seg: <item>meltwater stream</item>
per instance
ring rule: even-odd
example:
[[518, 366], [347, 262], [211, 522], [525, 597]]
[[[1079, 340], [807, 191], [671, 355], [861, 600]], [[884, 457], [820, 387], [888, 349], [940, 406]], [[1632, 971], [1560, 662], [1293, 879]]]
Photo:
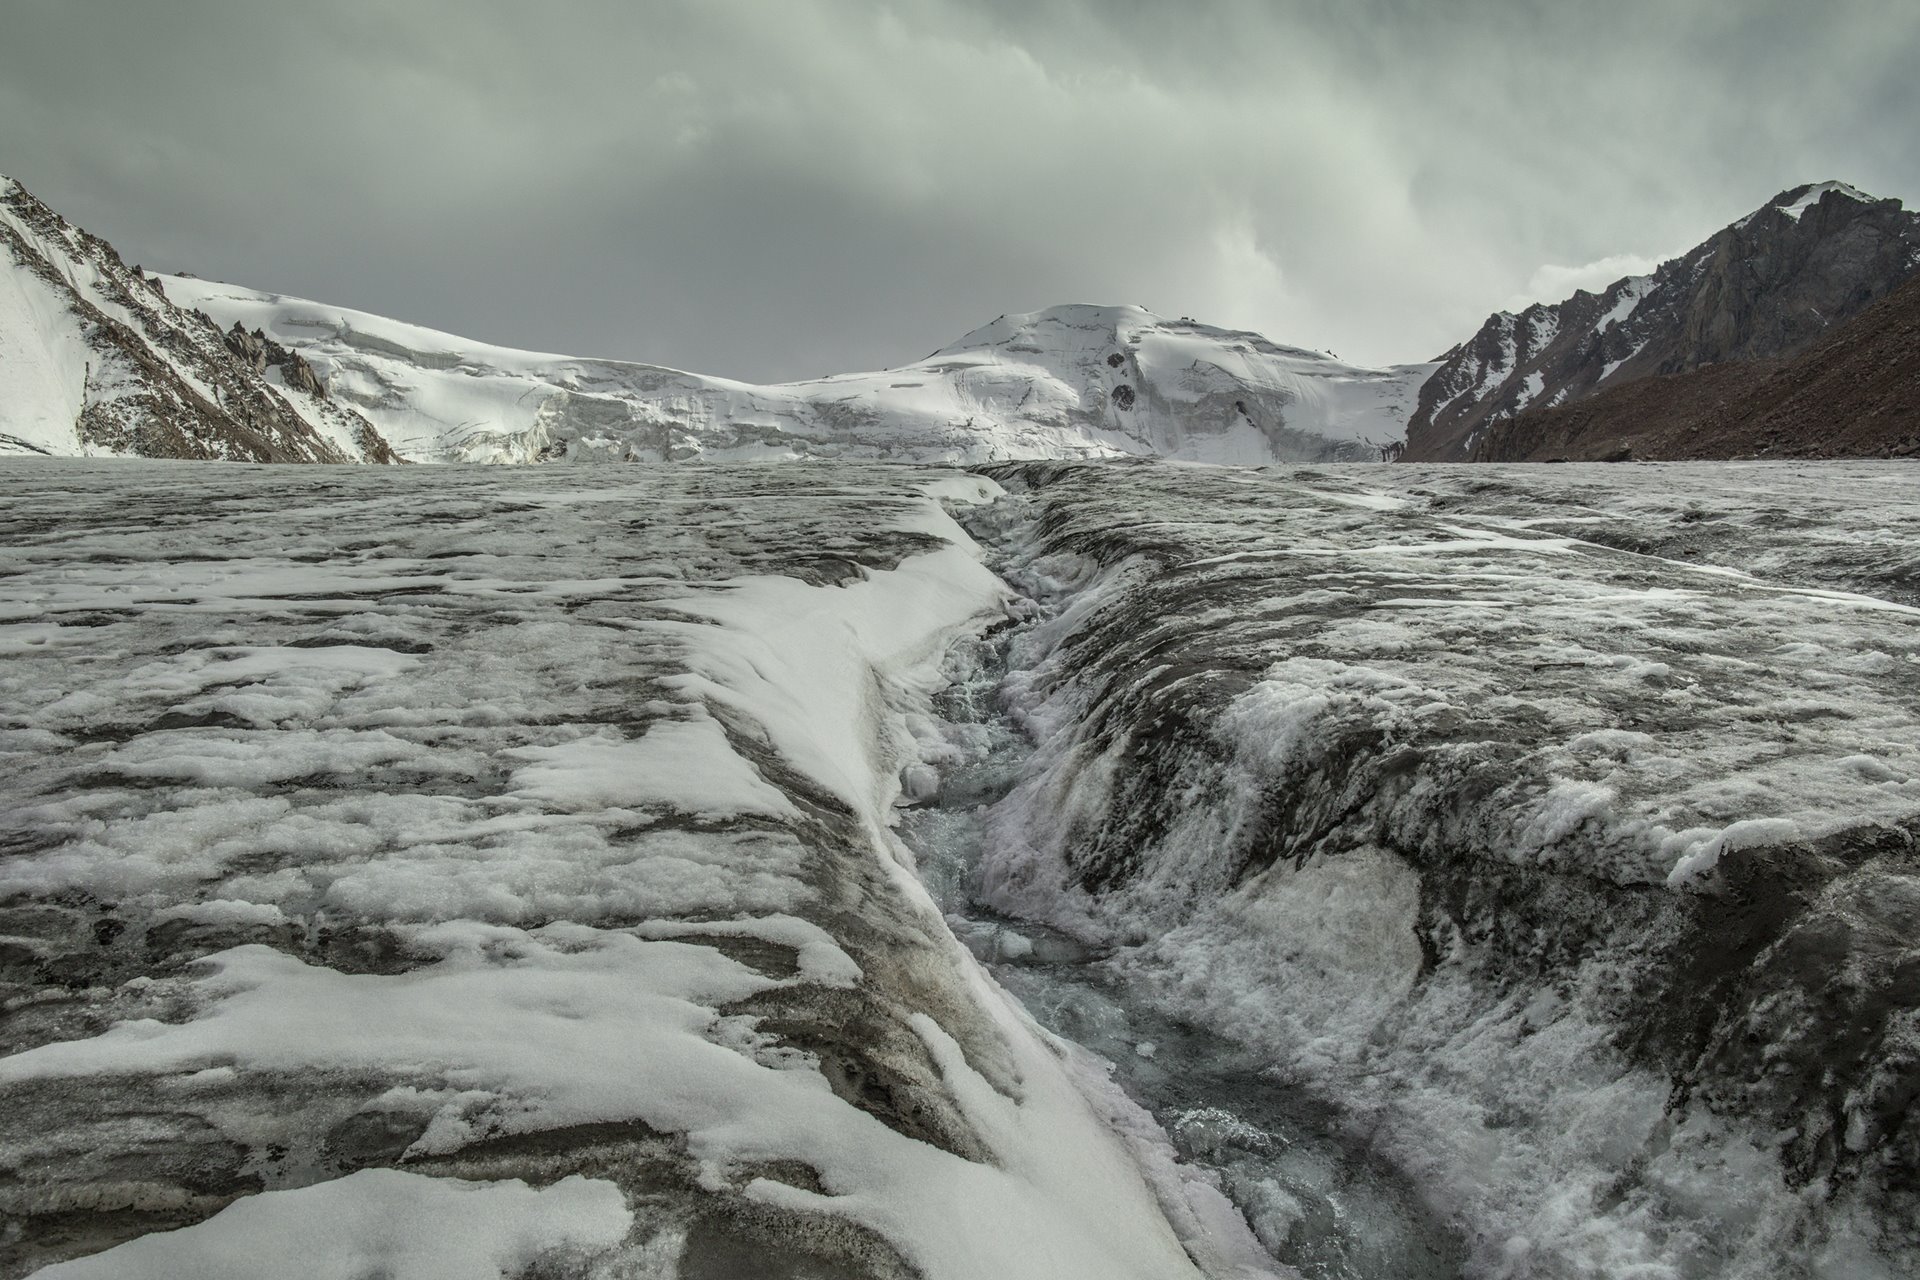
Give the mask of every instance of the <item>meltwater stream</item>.
[[916, 855], [920, 875], [959, 936], [1043, 1026], [1112, 1062], [1115, 1081], [1165, 1128], [1182, 1158], [1213, 1170], [1271, 1256], [1312, 1280], [1437, 1280], [1459, 1276], [1466, 1251], [1407, 1181], [1340, 1128], [1332, 1109], [1276, 1078], [1269, 1065], [1226, 1039], [1175, 1021], [1137, 1001], [1109, 973], [1099, 953], [1053, 928], [999, 916], [975, 901], [987, 810], [1016, 784], [1032, 746], [1003, 710], [999, 697], [1011, 631], [963, 643], [949, 657], [950, 685], [935, 699], [943, 737], [961, 750], [939, 784], [900, 816], [899, 834]]

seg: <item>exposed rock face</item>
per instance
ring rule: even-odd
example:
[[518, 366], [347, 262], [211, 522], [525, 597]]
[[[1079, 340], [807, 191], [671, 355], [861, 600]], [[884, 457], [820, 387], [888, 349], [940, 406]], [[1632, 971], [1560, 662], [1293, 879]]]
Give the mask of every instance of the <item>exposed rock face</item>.
[[177, 307], [142, 269], [127, 267], [108, 243], [73, 226], [14, 182], [0, 178], [0, 354], [5, 356], [5, 394], [0, 396], [0, 452], [59, 454], [126, 454], [159, 458], [286, 462], [395, 462], [399, 460], [367, 418], [329, 400], [313, 370], [298, 356], [258, 334], [222, 334], [204, 314]]
[[1486, 456], [1480, 447], [1488, 428], [1530, 408], [1555, 408], [1631, 382], [1729, 361], [1758, 361], [1793, 356], [1920, 270], [1920, 215], [1834, 182], [1791, 189], [1648, 276], [1623, 278], [1598, 295], [1581, 290], [1564, 302], [1493, 315], [1474, 338], [1450, 351], [1422, 389], [1407, 434], [1406, 461], [1460, 461]]
[[1920, 455], [1920, 278], [1911, 280], [1792, 359], [1755, 362], [1730, 361], [1675, 375], [1641, 380], [1562, 408], [1531, 411], [1488, 426], [1471, 455], [1475, 461], [1656, 460], [1749, 457], [1909, 457]]
[[324, 400], [327, 394], [324, 384], [304, 358], [274, 341], [257, 328], [249, 334], [237, 320], [224, 337], [227, 347], [253, 367], [256, 372], [265, 373], [269, 367], [279, 368], [285, 384]]

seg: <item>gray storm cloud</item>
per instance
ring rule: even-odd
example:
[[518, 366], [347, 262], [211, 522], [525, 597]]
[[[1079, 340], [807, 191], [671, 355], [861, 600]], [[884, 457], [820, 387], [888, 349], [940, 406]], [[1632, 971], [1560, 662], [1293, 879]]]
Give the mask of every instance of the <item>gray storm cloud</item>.
[[912, 360], [998, 314], [1070, 301], [1137, 302], [1373, 362], [1426, 358], [1470, 333], [1489, 310], [1685, 247], [1787, 185], [1835, 176], [1902, 199], [1920, 193], [1920, 161], [1908, 133], [1920, 113], [1920, 8], [1905, 0], [1774, 3], [1403, 3], [996, 4], [953, 0], [616, 3], [237, 4], [0, 0], [0, 167], [137, 260], [363, 308], [505, 344], [646, 360], [763, 381]]

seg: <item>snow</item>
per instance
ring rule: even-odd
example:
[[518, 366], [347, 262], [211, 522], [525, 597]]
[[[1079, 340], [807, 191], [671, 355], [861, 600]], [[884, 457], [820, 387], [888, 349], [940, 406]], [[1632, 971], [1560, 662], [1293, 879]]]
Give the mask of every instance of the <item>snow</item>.
[[1516, 412], [1530, 403], [1544, 391], [1544, 376], [1538, 369], [1528, 375], [1515, 402], [1514, 408]]
[[[1910, 1262], [1873, 1228], [1876, 1166], [1790, 1185], [1790, 1143], [1880, 1158], [1904, 1052], [1900, 911], [1913, 892], [1892, 836], [1920, 815], [1920, 606], [1909, 567], [1920, 514], [1902, 468], [1861, 464], [1542, 468], [1041, 466], [976, 473], [846, 462], [618, 469], [238, 468], [31, 459], [5, 462], [9, 594], [0, 615], [1, 988], [9, 1013], [0, 1150], [26, 1208], [115, 1195], [175, 1206], [170, 1220], [101, 1214], [100, 1234], [23, 1264], [61, 1275], [285, 1270], [329, 1223], [351, 1273], [670, 1274], [716, 1223], [847, 1272], [863, 1257], [935, 1277], [1279, 1275], [1267, 1252], [1336, 1237], [1369, 1258], [1412, 1259], [1426, 1213], [1456, 1236], [1466, 1274], [1753, 1276]], [[1777, 867], [1816, 942], [1831, 925], [1846, 987], [1787, 988], [1768, 961], [1713, 979], [1719, 921], [1765, 915]], [[1750, 1092], [1805, 1065], [1810, 1027], [1854, 990], [1893, 1002], [1878, 1060], [1819, 1059], [1787, 1125]], [[1619, 1046], [1673, 1034], [1662, 1017], [1729, 1000], [1718, 1043], [1734, 1054], [1756, 1027], [1779, 1070], [1683, 1061], [1708, 1104], [1676, 1095], [1668, 1065]], [[1240, 1117], [1283, 1105], [1314, 1114], [1414, 1191], [1360, 1178]], [[953, 689], [959, 656], [1005, 651], [1006, 679]], [[942, 723], [958, 698], [1004, 708], [1005, 725]], [[978, 871], [991, 913], [956, 915], [957, 877]], [[1060, 1028], [1089, 1028], [1093, 1052], [1043, 1032], [1009, 987]], [[1177, 1115], [1121, 1092], [1156, 1079], [1183, 1101]], [[1005, 753], [962, 794], [948, 780], [982, 751]], [[931, 832], [981, 861], [956, 871]]]
[[[0, 195], [0, 367], [6, 374], [6, 394], [0, 397], [0, 453], [64, 456], [112, 456], [120, 447], [147, 448], [130, 429], [155, 422], [178, 429], [208, 456], [252, 456], [237, 439], [207, 438], [196, 428], [201, 412], [193, 402], [219, 406], [228, 392], [253, 395], [248, 421], [286, 457], [330, 461], [364, 459], [363, 421], [327, 401], [286, 387], [277, 367], [262, 375], [230, 356], [220, 337], [208, 331], [203, 320], [170, 304], [147, 277], [134, 274], [103, 244], [85, 237], [9, 181]], [[80, 417], [94, 409], [83, 439]], [[291, 412], [258, 412], [265, 404]]]
[[[168, 277], [164, 285], [175, 301], [204, 310], [224, 326], [237, 321], [305, 354], [335, 395], [359, 408], [403, 455], [417, 461], [523, 462], [557, 454], [579, 461], [762, 460], [836, 456], [951, 462], [1020, 457], [1153, 455], [1255, 463], [1291, 458], [1374, 458], [1377, 445], [1400, 438], [1431, 364], [1363, 369], [1249, 334], [1157, 317], [1139, 308], [1074, 305], [1000, 318], [913, 365], [763, 387], [638, 363], [585, 359], [500, 348], [357, 311], [188, 277]], [[1122, 386], [1137, 400], [1121, 408]]]
[[517, 749], [511, 756], [531, 762], [513, 770], [511, 794], [568, 810], [587, 812], [654, 805], [705, 816], [756, 813], [774, 817], [798, 817], [789, 798], [763, 780], [747, 761], [733, 752], [716, 720], [704, 716], [690, 721], [655, 723], [635, 741], [604, 733], [557, 745]]
[[1542, 306], [1534, 309], [1529, 317], [1529, 355], [1535, 359], [1558, 335], [1560, 317], [1556, 310]]
[[1655, 280], [1651, 275], [1628, 277], [1613, 287], [1621, 290], [1613, 305], [1595, 324], [1595, 331], [1604, 334], [1615, 325], [1627, 321], [1652, 289]]
[[50, 288], [39, 278], [23, 270], [0, 270], [0, 369], [6, 369], [6, 394], [0, 397], [0, 451], [73, 454], [81, 452], [75, 424], [85, 403], [86, 381], [91, 355], [79, 326]]
[[[1825, 1053], [1826, 1035], [1854, 1035], [1805, 1005], [1861, 1006], [1813, 978], [1810, 997], [1760, 961], [1703, 995], [1699, 959], [1731, 952], [1720, 926], [1804, 872], [1803, 936], [1847, 937], [1827, 959], [1901, 1009], [1860, 1032], [1911, 1046], [1910, 942], [1895, 942], [1914, 892], [1910, 873], [1885, 874], [1867, 851], [1920, 818], [1909, 540], [1920, 524], [1903, 468], [1856, 464], [1769, 467], [1725, 464], [1652, 468], [1403, 467], [1244, 473], [1159, 469], [1151, 476], [1067, 468], [995, 469], [1018, 509], [1000, 514], [1002, 569], [1048, 612], [1012, 641], [1004, 696], [1037, 748], [988, 821], [980, 879], [985, 903], [1026, 931], [1051, 925], [1102, 951], [1105, 979], [1174, 1020], [1239, 1044], [1271, 1074], [1336, 1103], [1373, 1148], [1387, 1147], [1453, 1221], [1471, 1224], [1469, 1273], [1756, 1277], [1820, 1269], [1859, 1230], [1858, 1275], [1911, 1271], [1914, 1245], [1843, 1173], [1802, 1195], [1799, 1153], [1855, 1131], [1814, 1111], [1871, 1118], [1892, 1096]], [[1715, 1036], [1752, 1035], [1767, 1055], [1716, 1077], [1712, 1059], [1678, 1058], [1672, 1072], [1616, 1046], [1666, 1034], [1669, 1011], [1724, 1000]], [[1893, 1131], [1860, 1119], [1857, 1146], [1899, 1166]], [[1808, 1071], [1770, 1111], [1755, 1078]], [[1344, 488], [1380, 495], [1372, 515], [1322, 495]], [[1676, 1099], [1678, 1075], [1717, 1101]], [[1237, 1202], [1259, 1227], [1259, 1197], [1242, 1186]]]
[[1606, 362], [1597, 381], [1603, 382], [1613, 374], [1618, 368], [1638, 355], [1645, 345], [1645, 339], [1634, 345], [1628, 352], [1617, 359]]
[[1830, 193], [1836, 193], [1846, 198], [1864, 203], [1875, 203], [1875, 198], [1845, 183], [1833, 181], [1812, 185], [1791, 204], [1773, 206], [1789, 218], [1797, 222], [1803, 213]]
[[198, 1226], [140, 1238], [103, 1253], [36, 1271], [37, 1280], [113, 1280], [136, 1275], [151, 1280], [357, 1280], [373, 1274], [393, 1280], [469, 1280], [473, 1277], [520, 1274], [537, 1264], [561, 1258], [575, 1262], [610, 1249], [626, 1235], [633, 1218], [613, 1183], [574, 1175], [537, 1189], [518, 1181], [476, 1182], [371, 1168], [331, 1182], [243, 1199]]

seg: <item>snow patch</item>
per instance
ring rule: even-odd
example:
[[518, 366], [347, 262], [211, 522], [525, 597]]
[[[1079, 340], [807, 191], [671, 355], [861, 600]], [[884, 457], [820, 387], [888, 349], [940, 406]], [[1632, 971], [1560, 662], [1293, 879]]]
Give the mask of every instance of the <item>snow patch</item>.
[[183, 1229], [140, 1237], [104, 1252], [36, 1271], [36, 1280], [274, 1280], [453, 1280], [522, 1274], [551, 1259], [575, 1265], [622, 1242], [635, 1220], [614, 1183], [573, 1175], [538, 1189], [518, 1180], [475, 1182], [386, 1169], [366, 1169], [336, 1180], [292, 1190], [270, 1191], [241, 1199], [204, 1222]]
[[1773, 206], [1787, 217], [1797, 222], [1805, 211], [1817, 203], [1830, 193], [1836, 193], [1848, 199], [1868, 204], [1875, 203], [1875, 198], [1843, 182], [1830, 181], [1814, 185], [1790, 204], [1782, 204]]

